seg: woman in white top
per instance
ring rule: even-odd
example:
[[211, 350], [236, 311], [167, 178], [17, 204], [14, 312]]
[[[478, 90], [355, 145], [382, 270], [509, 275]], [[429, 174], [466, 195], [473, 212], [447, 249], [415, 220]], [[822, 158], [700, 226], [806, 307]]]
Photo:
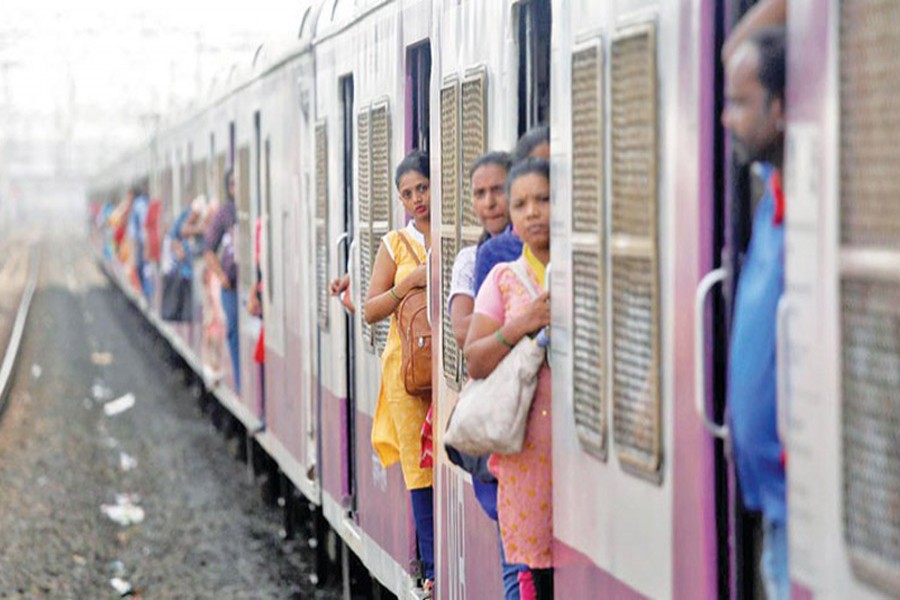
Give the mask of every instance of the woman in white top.
[[[483, 225], [484, 233], [479, 243], [506, 231], [509, 226], [509, 215], [505, 187], [507, 174], [511, 166], [511, 156], [505, 152], [491, 152], [481, 156], [473, 162], [469, 172], [473, 210]], [[475, 293], [475, 260], [478, 246], [473, 245], [462, 249], [457, 255], [453, 267], [448, 307], [455, 339], [461, 348], [464, 344], [473, 312]]]

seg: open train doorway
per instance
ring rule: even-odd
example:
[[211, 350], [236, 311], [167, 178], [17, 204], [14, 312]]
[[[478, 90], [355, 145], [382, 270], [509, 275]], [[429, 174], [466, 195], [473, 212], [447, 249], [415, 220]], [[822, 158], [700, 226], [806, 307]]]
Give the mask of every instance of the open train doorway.
[[[343, 505], [354, 519], [356, 514], [357, 467], [356, 462], [356, 417], [357, 411], [355, 321], [355, 315], [349, 310], [344, 310], [345, 378], [347, 385], [347, 391], [343, 411], [345, 415], [343, 436], [345, 441], [344, 455], [347, 459], [342, 473]], [[339, 78], [339, 90], [341, 101], [341, 125], [342, 147], [341, 164], [343, 184], [342, 189], [343, 208], [341, 212], [343, 221], [343, 232], [341, 247], [344, 251], [343, 257], [338, 258], [342, 268], [349, 269], [349, 249], [356, 240], [354, 221], [353, 158], [354, 154], [353, 135], [354, 97], [354, 82], [352, 74]]]
[[407, 51], [406, 93], [407, 103], [405, 130], [405, 148], [406, 152], [417, 149], [429, 154], [430, 148], [430, 83], [432, 56], [430, 42], [426, 41], [410, 47]]
[[[753, 199], [762, 193], [761, 186], [754, 184], [750, 167], [737, 162], [720, 118], [725, 104], [724, 94], [725, 80], [721, 51], [727, 34], [758, 0], [738, 0], [731, 3], [715, 3], [714, 48], [713, 111], [706, 117], [712, 120], [715, 200], [713, 219], [713, 265], [721, 275], [721, 293], [711, 294], [710, 303], [713, 312], [711, 336], [711, 418], [718, 423], [725, 423], [728, 417], [727, 396], [727, 373], [730, 337], [734, 303], [741, 266], [750, 241]], [[724, 430], [714, 438], [715, 504], [719, 597], [740, 600], [763, 599], [765, 595], [759, 566], [762, 547], [762, 527], [760, 515], [745, 508], [742, 501], [728, 435]]]

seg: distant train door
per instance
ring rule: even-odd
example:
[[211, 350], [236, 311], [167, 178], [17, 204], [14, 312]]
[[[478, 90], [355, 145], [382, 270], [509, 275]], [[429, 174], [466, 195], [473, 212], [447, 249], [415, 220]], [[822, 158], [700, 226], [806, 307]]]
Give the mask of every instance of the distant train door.
[[[724, 72], [721, 61], [716, 59], [714, 80], [715, 100], [712, 113], [704, 117], [712, 119], [714, 129], [713, 144], [715, 192], [712, 255], [714, 270], [704, 278], [698, 291], [698, 300], [707, 299], [712, 311], [711, 330], [707, 331], [706, 341], [711, 351], [707, 354], [710, 389], [706, 399], [709, 408], [703, 408], [703, 401], [698, 401], [698, 410], [714, 440], [714, 483], [719, 597], [739, 600], [763, 598], [764, 593], [759, 570], [761, 547], [761, 521], [759, 515], [746, 509], [741, 500], [734, 464], [727, 449], [730, 444], [728, 427], [723, 424], [727, 417], [726, 393], [729, 338], [734, 298], [741, 265], [750, 237], [752, 196], [761, 192], [751, 181], [750, 168], [736, 163], [720, 119], [724, 103]], [[715, 2], [715, 56], [719, 57], [725, 35], [753, 5], [756, 0], [738, 0], [729, 7]], [[711, 291], [717, 286], [721, 287], [718, 293]]]
[[[346, 363], [345, 370], [347, 389], [344, 410], [346, 417], [344, 421], [345, 430], [343, 434], [345, 443], [344, 454], [347, 458], [342, 474], [343, 480], [342, 486], [345, 506], [353, 515], [356, 511], [356, 419], [357, 409], [355, 380], [356, 374], [355, 317], [350, 311], [344, 310], [345, 323], [344, 338]], [[343, 234], [340, 246], [344, 251], [343, 256], [339, 251], [339, 272], [344, 273], [348, 272], [349, 249], [355, 242], [353, 199], [353, 134], [354, 86], [352, 74], [339, 79], [342, 117], [342, 160], [341, 164], [343, 179]], [[359, 281], [352, 284], [359, 285]]]

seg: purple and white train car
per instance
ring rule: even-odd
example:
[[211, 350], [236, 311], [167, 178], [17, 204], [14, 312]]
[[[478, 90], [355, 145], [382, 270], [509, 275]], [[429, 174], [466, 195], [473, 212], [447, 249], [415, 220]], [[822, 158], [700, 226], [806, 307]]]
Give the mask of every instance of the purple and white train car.
[[715, 505], [728, 497], [718, 497], [712, 447], [694, 411], [694, 340], [699, 325], [694, 318], [695, 287], [713, 260], [713, 129], [716, 125], [712, 89], [715, 60], [714, 2], [667, 2], [620, 0], [616, 2], [554, 2], [552, 126], [553, 179], [552, 296], [553, 445], [555, 589], [559, 597], [577, 597], [587, 591], [604, 598], [710, 598], [726, 591], [718, 588]]
[[[259, 269], [262, 277], [262, 323], [243, 310], [241, 366], [249, 384], [243, 391], [247, 407], [265, 423], [265, 430], [257, 433], [254, 438], [308, 501], [319, 505], [318, 419], [316, 381], [316, 331], [308, 291], [315, 288], [315, 271], [307, 258], [313, 254], [314, 242], [308, 224], [312, 221], [313, 209], [309, 195], [313, 177], [312, 148], [312, 96], [313, 61], [310, 27], [303, 26], [299, 43], [281, 47], [261, 47], [255, 60], [257, 76], [238, 96], [241, 118], [236, 137], [236, 171], [249, 173], [256, 202], [239, 216], [239, 239], [253, 241], [257, 218], [260, 225]], [[256, 278], [254, 250], [241, 243], [240, 287], [254, 285]], [[253, 358], [260, 325], [265, 327], [265, 358], [263, 368]], [[312, 7], [308, 6], [303, 14], [305, 23], [311, 20]]]
[[786, 160], [786, 291], [779, 310], [780, 414], [788, 458], [790, 567], [794, 598], [875, 598], [900, 596], [900, 444], [897, 437], [900, 415], [897, 374], [900, 370], [900, 213], [897, 209], [897, 148], [900, 141], [900, 112], [896, 100], [896, 75], [900, 70], [900, 12], [892, 2], [790, 0], [788, 18], [788, 118]]
[[[466, 377], [465, 362], [454, 338], [447, 306], [454, 260], [460, 249], [478, 242], [483, 229], [472, 208], [468, 168], [478, 156], [492, 150], [511, 150], [522, 132], [549, 119], [550, 0], [482, 2], [466, 0], [434, 2], [434, 62], [432, 74], [432, 241], [432, 314], [435, 334], [433, 381], [436, 406], [435, 430], [442, 432]], [[435, 525], [437, 592], [439, 598], [499, 598], [503, 596], [497, 523], [489, 519], [474, 496], [471, 476], [450, 462], [441, 444], [435, 451], [436, 515]]]
[[[384, 233], [405, 223], [406, 215], [396, 196], [392, 174], [397, 163], [412, 148], [428, 149], [431, 2], [421, 0], [352, 2], [341, 0], [321, 4], [315, 31], [315, 86], [311, 103], [314, 113], [314, 219], [308, 221], [315, 244], [316, 286], [310, 286], [305, 306], [316, 318], [319, 345], [317, 379], [320, 392], [322, 508], [326, 519], [377, 581], [396, 595], [406, 598], [414, 588], [416, 545], [409, 498], [399, 465], [384, 469], [372, 448], [370, 437], [380, 387], [381, 355], [389, 324], [365, 325], [361, 313], [374, 259]], [[358, 314], [346, 315], [338, 302], [328, 296], [328, 281], [351, 270], [353, 299]]]

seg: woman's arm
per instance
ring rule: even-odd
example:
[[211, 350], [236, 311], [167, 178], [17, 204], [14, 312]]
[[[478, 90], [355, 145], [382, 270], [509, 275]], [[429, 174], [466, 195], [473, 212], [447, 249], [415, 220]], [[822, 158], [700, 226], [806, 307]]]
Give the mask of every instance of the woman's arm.
[[482, 379], [491, 374], [496, 367], [515, 345], [528, 334], [538, 331], [550, 323], [549, 292], [545, 292], [532, 302], [530, 308], [522, 315], [503, 324], [482, 313], [473, 313], [464, 351], [469, 375], [475, 379]]
[[451, 298], [450, 305], [450, 318], [454, 336], [459, 347], [464, 347], [473, 315], [474, 303], [474, 299], [470, 296], [463, 294], [456, 294]]
[[364, 317], [367, 323], [374, 324], [390, 316], [396, 309], [404, 297], [417, 288], [424, 288], [426, 284], [426, 265], [420, 265], [399, 283], [393, 286], [393, 282], [396, 272], [396, 265], [387, 250], [383, 242], [379, 247], [372, 273], [367, 296], [364, 306]]

